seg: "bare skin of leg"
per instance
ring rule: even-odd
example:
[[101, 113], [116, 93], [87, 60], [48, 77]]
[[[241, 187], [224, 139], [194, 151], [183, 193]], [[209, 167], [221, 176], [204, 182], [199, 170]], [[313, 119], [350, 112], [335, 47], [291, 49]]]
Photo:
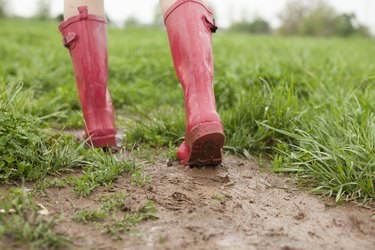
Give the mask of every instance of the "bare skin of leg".
[[170, 7], [178, 0], [159, 0], [160, 4], [163, 14], [167, 13], [166, 12], [169, 8]]
[[[163, 14], [165, 14], [170, 7], [176, 2], [179, 0], [159, 0], [160, 4]], [[206, 3], [205, 1], [202, 2]]]
[[89, 14], [97, 15], [100, 16], [105, 17], [104, 4], [104, 0], [64, 0], [64, 20], [66, 20], [73, 16], [75, 16], [79, 14], [78, 10], [77, 8], [81, 6], [88, 6]]

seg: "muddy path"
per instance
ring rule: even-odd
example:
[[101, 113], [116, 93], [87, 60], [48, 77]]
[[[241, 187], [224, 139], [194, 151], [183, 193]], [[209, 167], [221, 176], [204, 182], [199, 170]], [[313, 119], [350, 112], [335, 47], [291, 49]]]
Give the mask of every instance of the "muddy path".
[[[349, 204], [337, 206], [330, 205], [331, 202], [298, 190], [296, 186], [285, 176], [266, 173], [254, 162], [227, 155], [221, 167], [200, 169], [178, 166], [177, 162], [169, 165], [162, 160], [145, 164], [145, 172], [152, 177], [151, 183], [141, 188], [131, 185], [128, 177], [123, 177], [110, 187], [99, 187], [89, 198], [76, 198], [69, 188], [49, 188], [46, 195], [38, 197], [38, 201], [44, 204], [52, 215], [64, 214], [57, 226], [57, 230], [75, 239], [73, 249], [285, 249], [375, 249], [375, 221], [370, 219], [371, 210]], [[101, 206], [96, 199], [101, 195], [122, 192], [131, 195], [130, 206], [136, 207], [148, 200], [154, 201], [159, 219], [140, 223], [131, 234], [126, 234], [122, 240], [114, 240], [108, 235], [102, 233], [102, 229], [94, 224], [86, 224], [75, 222], [69, 216], [83, 208], [94, 209]], [[16, 248], [8, 244], [5, 249]]]

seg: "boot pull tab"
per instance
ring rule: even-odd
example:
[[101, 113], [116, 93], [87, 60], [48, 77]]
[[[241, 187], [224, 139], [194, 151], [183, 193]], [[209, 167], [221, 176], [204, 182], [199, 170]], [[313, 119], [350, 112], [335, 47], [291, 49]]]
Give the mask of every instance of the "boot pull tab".
[[69, 32], [67, 36], [64, 36], [63, 41], [65, 47], [67, 48], [71, 48], [71, 47], [73, 43], [76, 39], [77, 35], [76, 37], [76, 33], [72, 32]]
[[215, 19], [210, 16], [206, 15], [204, 15], [204, 18], [203, 16], [205, 23], [206, 27], [213, 33], [217, 33], [215, 32], [218, 30], [218, 26], [216, 26]]
[[82, 6], [78, 7], [78, 8], [80, 19], [80, 20], [87, 19], [88, 17], [88, 7], [86, 6]]

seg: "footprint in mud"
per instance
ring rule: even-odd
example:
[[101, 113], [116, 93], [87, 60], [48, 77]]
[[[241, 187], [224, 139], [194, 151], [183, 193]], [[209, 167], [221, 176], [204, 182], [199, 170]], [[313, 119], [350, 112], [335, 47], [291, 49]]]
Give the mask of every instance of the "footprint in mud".
[[188, 208], [186, 207], [190, 207], [192, 210], [192, 206], [194, 203], [191, 198], [184, 194], [176, 191], [171, 195], [164, 201], [161, 202], [161, 205], [170, 210], [182, 210]]
[[179, 192], [174, 192], [171, 196], [175, 201], [180, 202], [191, 201], [191, 199], [184, 194]]

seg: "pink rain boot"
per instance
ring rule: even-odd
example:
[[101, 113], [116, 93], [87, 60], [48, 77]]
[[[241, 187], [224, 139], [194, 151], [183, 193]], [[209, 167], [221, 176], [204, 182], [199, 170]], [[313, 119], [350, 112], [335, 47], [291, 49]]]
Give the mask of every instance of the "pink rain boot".
[[112, 103], [107, 84], [108, 74], [107, 32], [106, 27], [106, 20], [104, 17], [88, 14], [88, 9], [86, 5], [78, 8], [80, 14], [70, 18], [66, 21], [60, 24], [59, 28], [63, 36], [64, 45], [69, 49], [73, 64], [78, 91], [86, 125], [84, 132], [84, 137], [88, 139], [88, 143], [95, 147], [110, 147], [115, 146], [115, 140], [116, 130], [114, 122], [114, 113]]
[[171, 6], [164, 16], [174, 63], [175, 69], [183, 88], [184, 92], [185, 107], [187, 124], [185, 140], [179, 149], [177, 155], [182, 165], [219, 165], [222, 161], [222, 151], [225, 138], [222, 124], [219, 116], [216, 110], [216, 106], [213, 85], [213, 79], [214, 71], [213, 66], [212, 35], [217, 29], [213, 19], [211, 10], [200, 0], [180, 0]]

